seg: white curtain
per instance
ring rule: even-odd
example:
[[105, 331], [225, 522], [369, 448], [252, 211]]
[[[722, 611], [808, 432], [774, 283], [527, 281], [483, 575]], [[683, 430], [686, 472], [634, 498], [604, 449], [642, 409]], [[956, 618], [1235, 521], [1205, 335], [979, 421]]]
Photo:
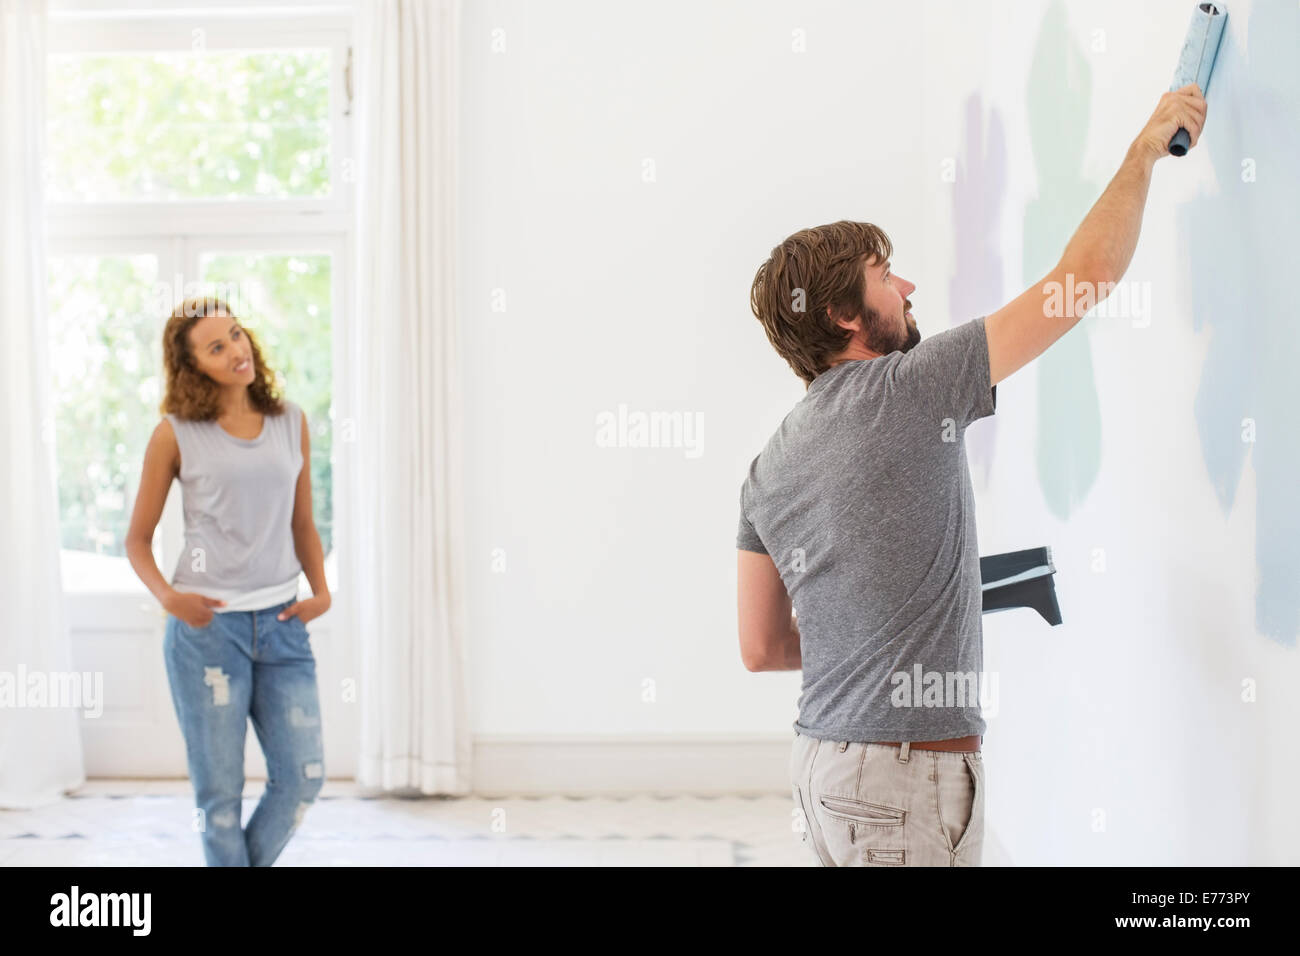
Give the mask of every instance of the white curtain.
[[69, 638], [63, 615], [59, 551], [59, 531], [45, 285], [44, 164], [45, 0], [0, 0], [0, 334], [4, 334], [0, 355], [0, 539], [0, 649], [0, 807], [12, 809], [37, 806], [84, 782], [78, 709], [35, 697], [39, 686], [54, 687], [71, 671]]
[[470, 793], [471, 743], [466, 706], [461, 422], [457, 335], [457, 189], [460, 0], [377, 0], [359, 5], [354, 55], [357, 129], [357, 294], [350, 362], [353, 377], [350, 435], [341, 436], [352, 457], [348, 515], [355, 565], [343, 584], [353, 589], [347, 621], [360, 646], [361, 739], [357, 778], [362, 785], [430, 794]]

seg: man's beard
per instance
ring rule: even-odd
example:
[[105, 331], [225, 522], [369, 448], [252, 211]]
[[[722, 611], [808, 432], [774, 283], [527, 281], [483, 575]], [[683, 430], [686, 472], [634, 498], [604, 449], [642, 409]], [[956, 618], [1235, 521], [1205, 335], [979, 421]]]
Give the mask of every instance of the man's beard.
[[881, 355], [886, 355], [894, 351], [909, 352], [921, 339], [920, 330], [913, 324], [909, 324], [905, 314], [904, 321], [905, 333], [892, 327], [886, 328], [878, 311], [867, 308], [864, 334], [868, 348]]

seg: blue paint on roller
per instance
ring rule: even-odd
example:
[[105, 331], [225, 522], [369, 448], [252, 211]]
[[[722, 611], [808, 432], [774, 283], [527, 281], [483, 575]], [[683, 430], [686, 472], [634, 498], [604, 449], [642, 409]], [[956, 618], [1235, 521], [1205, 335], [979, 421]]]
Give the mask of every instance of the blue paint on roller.
[[[1228, 16], [1226, 6], [1218, 2], [1206, 2], [1197, 4], [1181, 51], [1170, 90], [1176, 90], [1194, 82], [1198, 85], [1203, 96], [1208, 95], [1208, 88], [1217, 52]], [[1190, 145], [1190, 136], [1187, 130], [1180, 127], [1170, 142], [1169, 151], [1172, 156], [1184, 156]]]

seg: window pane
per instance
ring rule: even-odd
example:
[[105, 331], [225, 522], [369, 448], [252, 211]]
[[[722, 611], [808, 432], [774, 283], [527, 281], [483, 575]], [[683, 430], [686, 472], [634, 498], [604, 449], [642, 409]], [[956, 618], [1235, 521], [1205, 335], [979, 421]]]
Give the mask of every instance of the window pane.
[[126, 256], [64, 256], [48, 258], [51, 353], [55, 410], [55, 429], [64, 583], [67, 590], [134, 590], [144, 588], [125, 558], [124, 540], [138, 484], [144, 450], [161, 414], [161, 322], [156, 313], [157, 259], [151, 255]]
[[310, 436], [313, 512], [325, 556], [333, 550], [332, 521], [332, 426], [330, 409], [332, 389], [332, 329], [331, 256], [325, 254], [259, 253], [209, 253], [200, 258], [201, 279], [217, 294], [223, 294], [255, 337], [267, 363], [282, 378], [282, 394], [302, 407], [312, 427]]
[[48, 139], [50, 175], [46, 198], [62, 201], [96, 201], [324, 197], [329, 195], [329, 49], [250, 52], [173, 52], [156, 54], [66, 55], [49, 57]]

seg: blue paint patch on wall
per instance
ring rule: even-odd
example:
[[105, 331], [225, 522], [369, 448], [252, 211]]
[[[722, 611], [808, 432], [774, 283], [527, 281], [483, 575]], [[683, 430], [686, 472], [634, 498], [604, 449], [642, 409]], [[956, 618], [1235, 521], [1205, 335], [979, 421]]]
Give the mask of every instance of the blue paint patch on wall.
[[[1193, 408], [1205, 466], [1224, 514], [1232, 511], [1247, 458], [1253, 464], [1257, 488], [1255, 629], [1262, 635], [1293, 648], [1300, 630], [1300, 362], [1300, 312], [1296, 284], [1300, 277], [1300, 179], [1300, 7], [1295, 3], [1234, 4], [1209, 86], [1206, 129], [1197, 149], [1208, 149], [1217, 179], [1217, 192], [1193, 200], [1179, 215], [1180, 235], [1185, 237], [1193, 328], [1209, 336], [1209, 351]], [[1161, 164], [1186, 161], [1167, 157]]]

